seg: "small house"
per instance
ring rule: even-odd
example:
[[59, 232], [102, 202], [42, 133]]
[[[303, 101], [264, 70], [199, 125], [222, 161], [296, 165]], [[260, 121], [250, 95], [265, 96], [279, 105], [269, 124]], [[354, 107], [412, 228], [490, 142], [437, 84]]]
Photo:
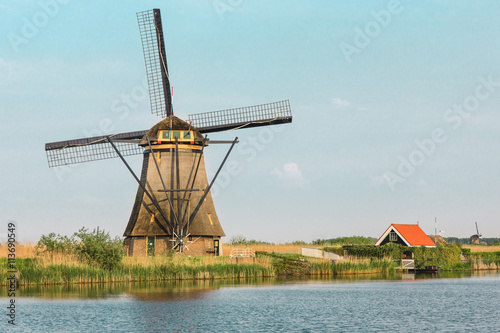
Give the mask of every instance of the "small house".
[[424, 231], [420, 228], [418, 224], [391, 224], [378, 240], [376, 241], [375, 246], [383, 245], [389, 243], [400, 244], [400, 245], [413, 247], [417, 246], [434, 247], [436, 246], [430, 237], [426, 235]]

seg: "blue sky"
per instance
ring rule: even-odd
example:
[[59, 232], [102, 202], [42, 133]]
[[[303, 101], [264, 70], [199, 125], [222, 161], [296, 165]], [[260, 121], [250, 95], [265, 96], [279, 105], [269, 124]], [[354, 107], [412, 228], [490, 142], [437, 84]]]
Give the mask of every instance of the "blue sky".
[[[357, 235], [379, 237], [390, 223], [418, 223], [428, 233], [433, 233], [435, 216], [444, 236], [468, 237], [475, 232], [475, 220], [485, 237], [499, 237], [500, 196], [499, 155], [500, 49], [500, 3], [496, 1], [260, 1], [238, 0], [176, 1], [88, 1], [64, 0], [19, 1], [5, 0], [0, 3], [0, 155], [0, 220], [5, 229], [9, 219], [18, 223], [20, 241], [37, 241], [42, 233], [56, 232], [69, 235], [83, 226], [104, 228], [116, 236], [124, 233], [138, 186], [118, 159], [81, 164], [70, 168], [47, 168], [44, 143], [95, 135], [148, 129], [161, 119], [151, 114], [148, 98], [144, 94], [145, 67], [135, 12], [161, 8], [170, 77], [174, 87], [174, 109], [177, 116], [186, 119], [188, 114], [290, 99], [294, 118], [292, 124], [280, 127], [265, 127], [210, 135], [213, 140], [240, 137], [240, 145], [231, 156], [232, 169], [224, 171], [213, 191], [217, 212], [227, 236], [243, 235], [248, 238], [277, 242]], [[228, 147], [212, 145], [206, 152], [207, 168], [214, 174]], [[140, 172], [141, 156], [127, 158], [135, 170]]]

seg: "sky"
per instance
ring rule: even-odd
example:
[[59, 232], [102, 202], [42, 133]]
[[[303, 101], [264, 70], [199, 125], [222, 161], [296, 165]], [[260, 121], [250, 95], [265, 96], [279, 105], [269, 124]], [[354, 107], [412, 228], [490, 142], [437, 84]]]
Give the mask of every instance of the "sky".
[[[240, 142], [230, 156], [231, 168], [223, 170], [212, 191], [218, 216], [228, 239], [237, 235], [269, 242], [308, 241], [355, 235], [379, 237], [391, 223], [418, 223], [428, 235], [440, 230], [443, 237], [468, 237], [475, 233], [475, 221], [484, 237], [499, 237], [500, 195], [500, 61], [500, 1], [349, 1], [189, 0], [151, 1], [1, 0], [0, 5], [0, 139], [0, 242], [4, 242], [9, 220], [17, 223], [17, 240], [36, 242], [42, 234], [55, 233], [70, 235], [82, 227], [106, 229], [113, 236], [121, 236], [128, 222], [138, 185], [118, 158], [49, 169], [44, 149], [45, 143], [92, 136], [149, 129], [161, 119], [150, 112], [143, 55], [136, 13], [154, 8], [161, 9], [170, 79], [174, 89], [174, 113], [183, 120], [190, 114], [272, 102], [289, 99], [294, 119], [291, 124], [210, 134], [212, 140], [231, 140], [238, 135]], [[205, 161], [211, 179], [229, 147], [214, 144], [205, 150]], [[142, 163], [141, 155], [126, 158], [138, 174]]]

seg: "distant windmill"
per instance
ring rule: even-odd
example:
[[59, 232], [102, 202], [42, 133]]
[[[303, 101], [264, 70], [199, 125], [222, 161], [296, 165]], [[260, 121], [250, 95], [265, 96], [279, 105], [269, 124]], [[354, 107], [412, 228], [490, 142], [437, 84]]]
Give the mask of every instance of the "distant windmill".
[[476, 228], [476, 232], [478, 232], [470, 237], [471, 241], [471, 244], [480, 244], [480, 237], [482, 237], [478, 230], [478, 226], [477, 222], [475, 222]]
[[[129, 255], [138, 256], [153, 255], [171, 250], [188, 255], [220, 255], [220, 237], [225, 236], [216, 213], [210, 190], [215, 180], [237, 140], [227, 141], [211, 141], [203, 134], [254, 127], [288, 123], [292, 121], [289, 100], [240, 108], [189, 115], [189, 123], [173, 116], [172, 95], [166, 60], [166, 56], [160, 9], [137, 13], [146, 66], [152, 113], [160, 116], [164, 119], [148, 130], [57, 142], [47, 143], [45, 147], [50, 167], [120, 157], [139, 185], [135, 201], [129, 221], [124, 233], [124, 245]], [[206, 175], [204, 159], [204, 147], [217, 143], [227, 143], [231, 145], [214, 178], [209, 183]], [[123, 157], [136, 154], [143, 154], [143, 165], [141, 174], [136, 175]]]

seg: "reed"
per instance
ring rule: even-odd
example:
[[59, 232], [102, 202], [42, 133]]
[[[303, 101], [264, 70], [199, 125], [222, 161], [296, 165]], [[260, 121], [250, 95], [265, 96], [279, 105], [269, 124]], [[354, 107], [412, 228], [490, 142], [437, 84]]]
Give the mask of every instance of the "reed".
[[311, 275], [323, 275], [330, 276], [339, 275], [358, 274], [377, 273], [382, 274], [395, 272], [398, 264], [392, 260], [387, 258], [372, 260], [344, 260], [339, 262], [333, 263], [331, 261], [321, 260], [310, 263], [310, 269]]
[[[34, 258], [16, 258], [17, 280], [20, 285], [39, 285], [85, 283], [124, 282], [178, 280], [213, 279], [251, 278], [269, 277], [274, 276], [274, 268], [267, 260], [259, 260], [253, 264], [238, 264], [232, 263], [230, 257], [201, 257], [191, 258], [183, 257], [167, 258], [163, 257], [125, 258], [120, 266], [110, 270], [94, 267], [81, 263], [71, 256], [51, 255], [44, 254]], [[6, 258], [0, 258], [0, 285], [6, 285], [8, 273]]]
[[[29, 242], [23, 243], [25, 242], [21, 243], [16, 243], [16, 257], [19, 258], [33, 258], [36, 254], [36, 244]], [[5, 258], [9, 255], [7, 243], [3, 243], [5, 244], [0, 244], [0, 258]]]

